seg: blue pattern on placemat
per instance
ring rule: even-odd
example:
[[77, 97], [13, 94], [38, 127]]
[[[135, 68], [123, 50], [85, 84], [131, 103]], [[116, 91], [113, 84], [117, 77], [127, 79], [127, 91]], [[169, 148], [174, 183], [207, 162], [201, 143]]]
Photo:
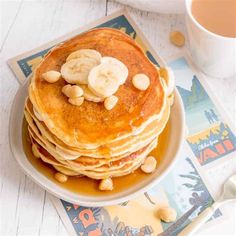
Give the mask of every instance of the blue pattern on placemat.
[[[121, 15], [109, 21], [99, 25], [96, 27], [94, 28], [98, 28], [107, 27], [117, 29], [124, 29], [126, 34], [130, 35], [134, 40], [136, 37], [136, 33], [134, 29], [130, 23], [128, 21], [124, 15]], [[26, 78], [27, 77], [32, 73], [32, 67], [29, 63], [32, 59], [39, 58], [39, 57], [43, 58], [48, 52], [52, 47], [32, 55], [26, 58], [22, 59], [17, 62], [22, 71]], [[146, 54], [148, 57], [154, 64], [159, 65], [149, 51], [147, 51]]]

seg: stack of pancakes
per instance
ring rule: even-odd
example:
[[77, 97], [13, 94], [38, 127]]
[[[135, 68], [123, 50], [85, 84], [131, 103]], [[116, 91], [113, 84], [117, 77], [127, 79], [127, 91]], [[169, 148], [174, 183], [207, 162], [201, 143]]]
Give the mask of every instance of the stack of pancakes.
[[[25, 108], [25, 115], [28, 125], [28, 129], [32, 144], [32, 149], [35, 156], [41, 158], [44, 162], [53, 166], [57, 171], [69, 176], [85, 176], [95, 179], [103, 179], [121, 176], [129, 174], [141, 166], [147, 156], [157, 145], [158, 137], [163, 130], [169, 118], [171, 104], [168, 98], [174, 91], [167, 93], [168, 81], [164, 82], [161, 78], [159, 70], [151, 63], [142, 50], [133, 39], [120, 31], [104, 28], [89, 31], [73, 38], [52, 49], [45, 57], [34, 73], [29, 88], [29, 96], [26, 101]], [[129, 73], [126, 81], [115, 94], [119, 99], [117, 105], [111, 110], [106, 110], [103, 104], [86, 101], [80, 106], [74, 106], [68, 102], [66, 96], [61, 92], [66, 83], [62, 78], [54, 83], [48, 83], [42, 79], [42, 74], [51, 70], [59, 71], [69, 54], [77, 50], [86, 48], [97, 50], [103, 56], [115, 57], [127, 66]], [[133, 75], [144, 72], [150, 79], [150, 85], [147, 90], [141, 91], [135, 88], [132, 83]]]

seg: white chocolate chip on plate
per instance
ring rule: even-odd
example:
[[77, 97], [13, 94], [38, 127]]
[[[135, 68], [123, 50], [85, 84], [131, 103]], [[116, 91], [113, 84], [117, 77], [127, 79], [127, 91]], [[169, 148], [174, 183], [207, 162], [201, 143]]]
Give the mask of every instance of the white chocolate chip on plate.
[[63, 183], [67, 182], [68, 178], [69, 177], [59, 172], [58, 172], [56, 173], [55, 173], [54, 177], [58, 182]]
[[139, 89], [137, 90], [142, 90], [142, 91], [146, 90], [149, 86], [150, 84], [150, 80], [148, 76], [144, 74], [137, 74], [132, 78], [132, 82], [135, 88]]
[[156, 168], [157, 162], [155, 158], [156, 157], [151, 156], [148, 156], [145, 160], [143, 164], [141, 166], [141, 170], [145, 173], [152, 173]]
[[170, 222], [174, 222], [176, 219], [177, 215], [176, 210], [172, 208], [167, 206], [168, 207], [162, 207], [159, 209], [158, 210], [158, 215], [161, 220], [168, 223]]
[[99, 185], [99, 190], [105, 191], [109, 191], [113, 190], [113, 182], [111, 178], [109, 178], [101, 180], [100, 184]]
[[79, 106], [83, 104], [84, 100], [84, 97], [78, 97], [74, 98], [70, 98], [68, 99], [69, 103], [71, 103], [73, 105]]
[[61, 73], [57, 71], [52, 70], [47, 72], [46, 72], [42, 74], [42, 78], [46, 81], [50, 83], [54, 83], [58, 81], [61, 77]]
[[185, 38], [183, 34], [181, 32], [177, 31], [174, 31], [170, 32], [170, 38], [171, 44], [172, 42], [175, 46], [182, 47], [185, 43]]
[[117, 97], [113, 95], [114, 96], [111, 96], [105, 99], [104, 104], [105, 108], [108, 110], [110, 110], [114, 108], [118, 101], [118, 97]]

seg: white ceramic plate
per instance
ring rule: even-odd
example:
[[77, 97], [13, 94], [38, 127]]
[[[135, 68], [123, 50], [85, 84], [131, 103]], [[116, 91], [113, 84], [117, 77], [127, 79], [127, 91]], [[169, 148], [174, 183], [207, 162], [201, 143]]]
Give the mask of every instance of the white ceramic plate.
[[58, 185], [50, 180], [31, 165], [24, 152], [22, 142], [22, 125], [24, 114], [23, 115], [24, 103], [28, 93], [28, 82], [26, 81], [19, 89], [14, 99], [11, 112], [9, 127], [9, 137], [11, 150], [16, 160], [27, 175], [33, 179], [39, 185], [52, 194], [62, 199], [72, 203], [87, 206], [94, 207], [118, 204], [129, 200], [147, 191], [159, 182], [170, 170], [173, 166], [177, 158], [178, 153], [184, 138], [184, 111], [182, 101], [178, 92], [175, 89], [175, 101], [173, 107], [172, 105], [170, 120], [170, 133], [168, 143], [168, 148], [162, 162], [158, 167], [155, 173], [146, 177], [145, 180], [137, 184], [122, 192], [114, 193], [113, 195], [103, 196], [95, 196], [95, 197], [74, 193]]

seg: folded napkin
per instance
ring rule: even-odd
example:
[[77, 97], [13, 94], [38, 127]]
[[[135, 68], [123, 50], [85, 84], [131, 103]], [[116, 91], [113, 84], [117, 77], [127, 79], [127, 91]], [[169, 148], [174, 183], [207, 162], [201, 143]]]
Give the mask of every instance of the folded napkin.
[[170, 14], [179, 14], [184, 13], [185, 9], [185, 0], [116, 0], [116, 1], [126, 5], [128, 5], [132, 7], [137, 8], [141, 10], [154, 12]]

